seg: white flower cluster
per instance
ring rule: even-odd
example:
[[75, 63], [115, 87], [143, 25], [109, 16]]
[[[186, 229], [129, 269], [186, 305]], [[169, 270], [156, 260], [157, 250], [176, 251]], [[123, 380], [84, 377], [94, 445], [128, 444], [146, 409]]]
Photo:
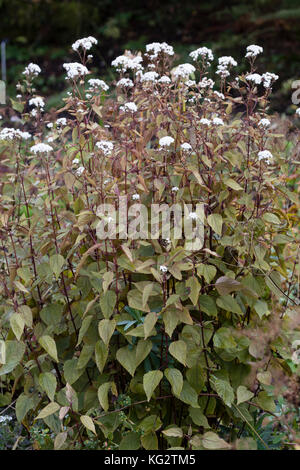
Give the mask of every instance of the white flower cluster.
[[156, 82], [159, 75], [158, 73], [154, 71], [150, 71], [145, 73], [140, 76], [140, 81], [143, 82]]
[[296, 115], [300, 117], [300, 108], [297, 108], [295, 114], [296, 112]]
[[163, 54], [162, 53], [167, 55], [172, 56], [174, 55], [174, 51], [172, 46], [169, 45], [165, 42], [161, 43], [157, 42], [152, 42], [154, 43], [148, 44], [146, 46], [146, 56], [147, 56], [152, 60], [156, 59], [159, 55], [159, 54]]
[[135, 103], [133, 102], [128, 102], [121, 106], [120, 105], [120, 110], [125, 112], [129, 112], [133, 113], [137, 112], [138, 109]]
[[157, 81], [162, 84], [167, 84], [171, 83], [171, 79], [168, 76], [164, 75]]
[[44, 98], [39, 97], [36, 97], [29, 100], [29, 105], [41, 109], [42, 111], [45, 105], [45, 103], [43, 99]]
[[41, 71], [40, 67], [36, 64], [32, 63], [30, 63], [25, 69], [23, 72], [24, 75], [29, 76], [38, 76]]
[[139, 200], [140, 198], [139, 194], [135, 193], [137, 194], [133, 194], [132, 196], [132, 200]]
[[37, 143], [39, 144], [36, 144], [30, 148], [31, 152], [35, 153], [33, 154], [42, 153], [48, 153], [52, 151], [53, 149], [50, 145], [42, 143]]
[[95, 46], [98, 42], [97, 39], [91, 36], [90, 36], [86, 38], [78, 39], [74, 44], [73, 42], [72, 49], [77, 52], [80, 47], [85, 50], [90, 50], [95, 43]]
[[131, 70], [142, 71], [143, 69], [141, 63], [144, 59], [139, 55], [135, 56], [127, 55], [121, 55], [112, 61], [111, 65], [116, 68], [116, 70], [123, 73], [127, 71], [127, 70]]
[[250, 58], [255, 57], [260, 54], [263, 53], [263, 48], [260, 46], [255, 45], [251, 45], [247, 47], [247, 52], [245, 56], [247, 58], [252, 57]]
[[164, 265], [160, 265], [160, 268], [159, 268], [162, 273], [167, 273], [168, 272], [168, 268]]
[[229, 68], [233, 66], [237, 66], [237, 63], [233, 57], [229, 56], [223, 56], [218, 59], [218, 65], [216, 73], [217, 74], [221, 76], [221, 78], [225, 78], [229, 76], [230, 75]]
[[62, 118], [58, 118], [56, 121], [57, 128], [58, 127], [62, 127], [67, 125], [67, 119], [63, 117]]
[[196, 69], [195, 68], [192, 64], [186, 63], [185, 64], [181, 64], [174, 69], [173, 72], [174, 77], [177, 79], [181, 78], [186, 79], [193, 73], [194, 73]]
[[11, 416], [7, 415], [2, 415], [4, 416], [0, 416], [0, 423], [5, 423], [12, 420], [13, 418]]
[[223, 93], [216, 91], [212, 92], [214, 93], [214, 95], [223, 100], [225, 99], [225, 97]]
[[123, 78], [119, 80], [116, 85], [118, 87], [128, 88], [132, 88], [134, 85], [133, 81], [131, 79], [127, 78]]
[[0, 141], [11, 141], [21, 139], [27, 140], [31, 138], [32, 137], [30, 133], [21, 131], [18, 129], [4, 127], [0, 132]]
[[214, 117], [212, 121], [213, 124], [215, 125], [219, 125], [224, 126], [224, 122], [221, 118], [217, 117]]
[[271, 152], [267, 150], [263, 150], [263, 151], [258, 152], [258, 159], [259, 161], [263, 160], [266, 161], [267, 164], [271, 163], [273, 156]]
[[189, 55], [194, 61], [197, 61], [200, 56], [202, 59], [207, 61], [207, 65], [211, 65], [209, 64], [214, 60], [214, 56], [213, 55], [212, 50], [206, 47], [202, 47], [197, 49], [196, 50], [191, 52]]
[[63, 64], [63, 66], [67, 72], [67, 76], [66, 79], [71, 79], [73, 80], [79, 77], [81, 77], [88, 74], [89, 72], [87, 68], [83, 65], [79, 63], [75, 62], [73, 63], [67, 63]]
[[167, 136], [163, 137], [159, 139], [159, 143], [160, 147], [168, 147], [174, 142], [174, 138], [173, 138], [170, 136]]
[[265, 118], [263, 118], [258, 122], [258, 126], [264, 128], [265, 128], [269, 127], [271, 123], [269, 119]]
[[210, 126], [211, 122], [212, 121], [206, 118], [201, 118], [200, 120], [200, 124], [207, 126]]
[[77, 176], [81, 176], [85, 169], [83, 166], [81, 166], [75, 171], [77, 172], [75, 172]]
[[199, 87], [202, 88], [208, 88], [212, 89], [215, 83], [212, 79], [205, 77], [203, 77], [203, 78], [198, 84]]
[[105, 156], [107, 156], [111, 154], [114, 147], [114, 145], [112, 142], [104, 140], [101, 140], [95, 144], [97, 148], [101, 150]]
[[106, 91], [110, 88], [109, 87], [103, 80], [99, 79], [89, 79], [88, 82], [90, 86], [89, 90], [92, 91], [96, 91], [99, 89], [104, 90], [102, 91]]
[[257, 85], [262, 84], [266, 88], [270, 88], [273, 82], [277, 80], [279, 78], [278, 75], [277, 75], [273, 73], [267, 72], [262, 75], [255, 73], [246, 75], [246, 80], [251, 81]]
[[183, 152], [190, 152], [192, 149], [191, 145], [188, 143], [186, 142], [181, 144], [181, 148]]

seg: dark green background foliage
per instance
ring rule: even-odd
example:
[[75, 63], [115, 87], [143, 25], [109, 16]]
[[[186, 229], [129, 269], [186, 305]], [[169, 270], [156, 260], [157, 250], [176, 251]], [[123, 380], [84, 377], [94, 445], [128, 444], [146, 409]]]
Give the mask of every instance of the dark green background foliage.
[[14, 93], [12, 85], [25, 63], [32, 60], [38, 62], [44, 69], [44, 79], [40, 79], [39, 85], [41, 92], [49, 94], [63, 89], [65, 85], [61, 65], [68, 52], [68, 48], [77, 38], [92, 34], [99, 39], [99, 45], [94, 51], [94, 66], [98, 73], [104, 76], [108, 74], [108, 66], [113, 58], [124, 49], [142, 49], [146, 43], [154, 41], [166, 41], [174, 45], [181, 58], [196, 46], [205, 45], [212, 48], [217, 55], [233, 55], [240, 63], [246, 46], [252, 43], [262, 45], [265, 51], [262, 61], [263, 69], [280, 74], [280, 83], [276, 85], [272, 104], [274, 109], [282, 111], [290, 105], [290, 80], [298, 78], [299, 62], [298, 46], [300, 35], [299, 27], [300, 7], [298, 0], [256, 0], [250, 2], [246, 0], [231, 1], [217, 0], [206, 1], [190, 0], [183, 2], [176, 0], [157, 1], [88, 0], [82, 1], [40, 0], [0, 0], [1, 35], [0, 39], [8, 39], [7, 53], [9, 70], [8, 77], [10, 93]]

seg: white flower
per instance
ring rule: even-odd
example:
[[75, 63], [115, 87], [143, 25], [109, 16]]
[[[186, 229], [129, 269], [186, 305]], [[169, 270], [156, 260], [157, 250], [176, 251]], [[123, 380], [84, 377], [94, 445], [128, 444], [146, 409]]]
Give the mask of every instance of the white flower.
[[34, 154], [41, 153], [47, 153], [52, 151], [53, 149], [50, 145], [42, 143], [38, 143], [31, 147], [30, 149]]
[[176, 186], [175, 186], [171, 188], [171, 191], [174, 192], [178, 192], [179, 190], [180, 189]]
[[96, 91], [98, 89], [103, 89], [101, 90], [106, 91], [110, 88], [109, 87], [103, 80], [97, 79], [89, 79], [88, 82], [90, 86], [90, 90]]
[[265, 160], [267, 164], [271, 163], [273, 156], [271, 152], [267, 150], [263, 150], [263, 151], [258, 152], [258, 161]]
[[79, 176], [81, 176], [85, 169], [83, 166], [80, 166], [76, 171], [76, 175]]
[[186, 86], [188, 87], [192, 87], [196, 85], [196, 81], [194, 80], [187, 80], [185, 83]]
[[139, 200], [140, 198], [139, 194], [133, 194], [132, 196], [132, 200]]
[[246, 75], [246, 79], [249, 81], [250, 81], [256, 84], [257, 85], [261, 84], [261, 83], [263, 79], [264, 78], [260, 75], [256, 73], [252, 73], [254, 74], [250, 74]]
[[223, 126], [224, 124], [223, 120], [220, 118], [216, 117], [212, 119], [214, 120], [212, 121], [214, 125], [219, 125]]
[[297, 116], [300, 116], [300, 108], [297, 108], [295, 113], [296, 113]]
[[111, 65], [116, 68], [116, 70], [121, 72], [125, 72], [128, 70], [143, 70], [141, 63], [143, 60], [141, 56], [123, 55], [118, 57], [112, 61]]
[[80, 161], [79, 158], [75, 158], [74, 160], [73, 158], [72, 164], [75, 164], [73, 165], [79, 164]]
[[227, 67], [232, 66], [237, 66], [237, 63], [233, 57], [229, 56], [223, 56], [218, 59], [218, 63], [219, 65]]
[[225, 98], [224, 94], [220, 92], [216, 91], [213, 92], [214, 94], [215, 95], [221, 99], [224, 100]]
[[95, 45], [99, 42], [94, 37], [90, 36], [85, 38], [79, 39], [74, 43], [73, 42], [72, 49], [77, 52], [80, 47], [85, 50], [88, 50], [92, 48], [92, 47], [94, 43]]
[[49, 129], [53, 128], [53, 122], [52, 124], [51, 122], [47, 124], [47, 126]]
[[188, 143], [186, 142], [181, 144], [181, 148], [184, 152], [188, 152], [192, 150], [192, 146]]
[[135, 103], [133, 102], [128, 102], [121, 106], [120, 105], [120, 110], [124, 111], [125, 112], [129, 112], [133, 113], [137, 112], [138, 109]]
[[56, 121], [56, 123], [57, 127], [66, 126], [67, 124], [67, 119], [63, 117], [62, 118], [58, 118]]
[[79, 77], [81, 77], [88, 74], [89, 72], [87, 68], [83, 65], [79, 63], [75, 62], [76, 63], [67, 63], [63, 64], [63, 66], [67, 72], [67, 76], [66, 79], [75, 79]]
[[295, 365], [299, 365], [300, 363], [300, 348], [299, 350], [295, 350], [293, 353], [291, 358], [293, 362]]
[[168, 147], [174, 142], [174, 138], [173, 138], [170, 136], [166, 136], [161, 138], [160, 137], [159, 143], [160, 147]]
[[279, 76], [273, 73], [267, 72], [262, 75], [263, 85], [266, 88], [270, 88], [273, 82], [275, 82], [277, 79], [278, 81]]
[[196, 212], [191, 212], [188, 214], [188, 218], [194, 220], [196, 220], [198, 218], [198, 214], [197, 216]]
[[209, 119], [205, 118], [201, 118], [200, 120], [200, 124], [207, 126], [208, 126], [212, 123], [211, 122]]
[[48, 143], [52, 143], [54, 140], [54, 138], [52, 137], [48, 137], [47, 140]]
[[101, 141], [100, 141], [95, 144], [97, 148], [98, 148], [103, 152], [105, 156], [107, 156], [111, 154], [114, 147], [114, 145], [112, 142], [104, 140], [103, 140]]
[[10, 141], [22, 139], [27, 140], [31, 138], [32, 137], [30, 133], [21, 131], [19, 129], [9, 128], [6, 127], [0, 130], [0, 141]]
[[85, 95], [87, 99], [91, 99], [92, 97], [92, 95], [88, 93], [85, 94], [87, 95]]
[[212, 50], [205, 47], [201, 47], [190, 53], [189, 56], [195, 61], [200, 57], [202, 57], [203, 60], [206, 60], [208, 65], [210, 65], [210, 62], [214, 60], [214, 56], [213, 55]]
[[204, 77], [198, 84], [199, 87], [202, 88], [210, 88], [212, 89], [215, 83], [212, 79], [208, 79], [207, 77]]
[[24, 75], [29, 76], [38, 76], [41, 71], [40, 67], [36, 64], [32, 63], [30, 63], [25, 69], [23, 72]]
[[171, 82], [171, 80], [168, 76], [164, 75], [158, 80], [158, 82], [163, 84], [167, 84]]
[[251, 45], [247, 47], [247, 52], [245, 56], [246, 58], [251, 57], [255, 57], [263, 52], [263, 48], [260, 46], [255, 45]]
[[37, 108], [43, 109], [45, 105], [44, 99], [40, 97], [36, 97], [29, 100], [29, 105], [31, 106], [35, 106]]
[[269, 119], [265, 118], [263, 118], [258, 122], [258, 126], [265, 128], [269, 127], [271, 123]]
[[159, 268], [162, 273], [166, 273], [168, 270], [168, 268], [164, 265], [160, 265], [160, 268]]
[[36, 117], [38, 113], [37, 110], [38, 109], [33, 109], [30, 111], [30, 115], [33, 117]]
[[141, 75], [140, 80], [142, 82], [156, 82], [156, 81], [159, 76], [159, 74], [158, 73], [154, 71], [149, 71], [151, 72], [147, 72]]
[[185, 64], [181, 64], [178, 66], [173, 70], [173, 74], [176, 79], [181, 78], [187, 79], [191, 74], [195, 72], [196, 69], [195, 68], [192, 64], [186, 63]]
[[0, 423], [4, 423], [8, 421], [11, 421], [13, 418], [11, 416], [7, 415], [3, 415], [1, 416], [0, 417]]
[[230, 75], [230, 73], [228, 69], [232, 66], [237, 66], [237, 62], [230, 56], [223, 56], [218, 59], [218, 65], [216, 73], [217, 74], [221, 76], [221, 78], [225, 78]]
[[119, 80], [116, 85], [118, 87], [128, 88], [132, 88], [134, 85], [133, 81], [131, 79], [127, 78], [123, 78]]
[[167, 55], [172, 56], [174, 55], [174, 51], [172, 46], [169, 45], [165, 42], [161, 43], [157, 42], [152, 42], [154, 43], [147, 44], [146, 47], [147, 57], [148, 55], [150, 59], [155, 59], [159, 56], [158, 55], [163, 53]]

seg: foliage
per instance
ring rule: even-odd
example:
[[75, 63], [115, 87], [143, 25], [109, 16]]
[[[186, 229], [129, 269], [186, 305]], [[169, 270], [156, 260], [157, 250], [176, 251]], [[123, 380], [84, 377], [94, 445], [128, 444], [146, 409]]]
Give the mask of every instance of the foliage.
[[[143, 72], [127, 71], [121, 76], [133, 79], [132, 89], [117, 87], [105, 93], [102, 86], [92, 92], [84, 75], [70, 80], [72, 90], [56, 113], [45, 114], [40, 107], [32, 108], [29, 102], [36, 93], [32, 75], [26, 75], [19, 87], [20, 99], [11, 103], [21, 120], [22, 128], [34, 136], [36, 146], [13, 133], [10, 140], [2, 130], [1, 155], [7, 172], [2, 182], [0, 226], [1, 247], [0, 325], [1, 331], [0, 404], [6, 406], [15, 400], [16, 418], [36, 441], [38, 423], [46, 427], [36, 447], [52, 446], [56, 449], [197, 449], [268, 448], [269, 438], [261, 417], [273, 419], [272, 431], [281, 418], [277, 408], [282, 395], [290, 402], [299, 396], [299, 369], [297, 349], [300, 340], [297, 277], [299, 273], [299, 172], [297, 132], [293, 135], [289, 121], [279, 122], [269, 116], [271, 126], [261, 125], [267, 114], [270, 87], [257, 86], [243, 75], [237, 80], [221, 79], [219, 92], [197, 83], [208, 77], [208, 64], [200, 59], [192, 81], [173, 72], [170, 56], [160, 53], [152, 58], [144, 55], [144, 66], [169, 80], [142, 80]], [[152, 203], [203, 205], [204, 245], [195, 251], [184, 239], [176, 239], [172, 231], [169, 239], [99, 239], [96, 231], [102, 216], [96, 210], [101, 203], [112, 203], [118, 210], [119, 196], [140, 201], [149, 211]], [[285, 440], [300, 444], [298, 426], [282, 423]], [[167, 148], [159, 144], [160, 138], [172, 137]], [[271, 158], [259, 158], [258, 152], [271, 151]], [[137, 112], [126, 109], [127, 102], [136, 104]], [[250, 73], [256, 72], [256, 62], [250, 59]], [[113, 143], [113, 149], [107, 150], [102, 141]], [[85, 51], [80, 57], [87, 67]]]

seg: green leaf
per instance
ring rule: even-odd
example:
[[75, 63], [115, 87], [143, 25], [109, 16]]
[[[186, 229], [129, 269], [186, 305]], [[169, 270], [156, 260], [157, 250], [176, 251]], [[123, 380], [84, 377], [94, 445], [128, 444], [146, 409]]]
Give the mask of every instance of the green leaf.
[[53, 338], [47, 335], [43, 335], [45, 336], [41, 336], [38, 341], [45, 351], [57, 362], [58, 362], [58, 360], [56, 344]]
[[49, 262], [50, 268], [54, 275], [55, 275], [56, 279], [58, 279], [63, 267], [65, 260], [63, 256], [59, 254], [55, 254], [50, 257]]
[[198, 400], [198, 396], [196, 392], [187, 381], [184, 381], [183, 384], [182, 390], [180, 396], [180, 400], [194, 408], [199, 408]]
[[239, 191], [244, 189], [236, 182], [236, 181], [231, 178], [228, 178], [224, 180], [225, 185], [233, 189]]
[[211, 316], [217, 316], [217, 310], [216, 306], [215, 301], [211, 296], [204, 294], [205, 295], [200, 295], [199, 299], [199, 303], [202, 310], [206, 313]]
[[86, 415], [82, 415], [80, 418], [80, 420], [85, 427], [89, 430], [92, 431], [96, 436], [96, 432], [94, 423], [91, 417]]
[[175, 341], [170, 344], [169, 351], [172, 356], [178, 361], [184, 365], [186, 365], [187, 346], [185, 342], [181, 340], [177, 341]]
[[205, 264], [201, 264], [197, 266], [197, 272], [199, 276], [203, 276], [206, 282], [209, 283], [213, 280], [217, 272], [217, 271], [216, 267], [211, 265]]
[[147, 314], [144, 320], [144, 327], [145, 339], [147, 339], [154, 327], [157, 321], [158, 317], [156, 313], [152, 312], [151, 312]]
[[103, 372], [108, 355], [108, 348], [101, 339], [96, 343], [95, 348], [95, 356], [96, 364], [101, 374]]
[[276, 406], [273, 398], [267, 395], [269, 394], [265, 391], [261, 391], [255, 401], [259, 405], [265, 410], [274, 413], [276, 412]]
[[25, 326], [25, 322], [21, 314], [15, 313], [10, 317], [10, 323], [12, 330], [18, 341], [20, 340]]
[[142, 434], [141, 441], [142, 445], [145, 450], [157, 450], [158, 448], [158, 440], [156, 435], [155, 432], [151, 431], [147, 433], [143, 435]]
[[254, 305], [254, 308], [259, 317], [261, 318], [265, 315], [269, 313], [268, 305], [266, 301], [262, 300], [257, 300]]
[[[7, 374], [15, 369], [15, 367], [19, 365], [22, 360], [26, 348], [24, 343], [16, 341], [5, 341], [5, 363], [0, 368], [0, 376]], [[3, 350], [2, 353], [3, 356]]]
[[34, 403], [33, 398], [22, 393], [18, 398], [16, 402], [16, 414], [17, 419], [20, 424], [28, 412], [29, 411], [34, 408]]
[[101, 295], [100, 300], [100, 306], [103, 314], [106, 319], [109, 319], [111, 315], [112, 315], [116, 304], [117, 298], [116, 294], [115, 292], [111, 290], [107, 290], [104, 294]]
[[75, 357], [71, 359], [66, 361], [63, 368], [64, 372], [64, 377], [67, 383], [71, 385], [77, 381], [79, 377], [83, 374], [84, 370], [82, 369], [78, 369], [78, 359]]
[[202, 444], [205, 449], [212, 450], [229, 449], [230, 445], [216, 434], [214, 432], [208, 431], [203, 436], [202, 440]]
[[63, 305], [57, 303], [53, 303], [41, 309], [40, 315], [43, 321], [47, 325], [52, 325], [54, 326], [58, 324], [61, 320], [62, 315], [63, 311]]
[[109, 409], [108, 394], [111, 387], [111, 383], [109, 382], [107, 382], [103, 384], [98, 388], [98, 396], [99, 402], [102, 408], [106, 411]]
[[114, 320], [104, 319], [99, 322], [98, 326], [98, 330], [100, 338], [102, 339], [107, 347], [109, 343], [114, 331], [116, 327], [116, 321]]
[[219, 214], [210, 214], [207, 218], [207, 222], [214, 232], [221, 236], [222, 234], [222, 228], [223, 220], [221, 215]]
[[136, 352], [135, 348], [131, 349], [130, 350], [128, 345], [124, 347], [119, 349], [116, 354], [116, 358], [121, 365], [133, 376], [136, 369]]
[[243, 285], [239, 282], [233, 279], [226, 276], [221, 276], [223, 277], [218, 278], [215, 284], [216, 288], [220, 295], [226, 295], [232, 293], [230, 292], [238, 291], [242, 289], [243, 289]]
[[168, 437], [177, 437], [181, 438], [183, 437], [183, 433], [182, 429], [176, 426], [174, 426], [172, 427], [162, 431], [163, 434]]
[[194, 306], [196, 306], [198, 301], [199, 294], [201, 287], [196, 277], [195, 276], [191, 276], [186, 282], [186, 286], [190, 288], [189, 298], [190, 298]]
[[152, 343], [150, 340], [146, 340], [140, 339], [137, 345], [136, 352], [136, 367], [143, 362], [150, 352], [152, 348]]
[[81, 327], [79, 331], [78, 340], [76, 346], [78, 346], [81, 342], [84, 336], [88, 330], [91, 323], [93, 319], [93, 317], [92, 315], [88, 315], [83, 319]]
[[226, 311], [232, 312], [240, 315], [243, 313], [240, 306], [239, 305], [235, 299], [229, 295], [223, 295], [217, 299], [217, 304], [218, 306]]
[[237, 404], [243, 403], [243, 402], [251, 400], [251, 399], [254, 395], [253, 393], [244, 386], [243, 387], [242, 385], [238, 387], [237, 392]]
[[53, 400], [54, 402], [54, 397], [57, 385], [57, 383], [55, 375], [49, 372], [44, 372], [46, 373], [41, 373], [39, 376], [39, 383], [42, 388], [46, 393], [52, 402]]
[[138, 433], [134, 432], [130, 432], [122, 439], [120, 444], [119, 446], [119, 450], [138, 450], [140, 447], [140, 437]]
[[167, 368], [164, 372], [165, 375], [167, 379], [170, 383], [172, 388], [172, 393], [176, 396], [180, 396], [182, 390], [183, 384], [183, 378], [182, 374], [178, 369], [174, 368]]
[[55, 402], [52, 402], [47, 405], [47, 406], [43, 408], [35, 419], [43, 419], [53, 414], [60, 409], [60, 408], [59, 404]]
[[205, 429], [209, 429], [210, 427], [206, 417], [203, 413], [200, 408], [197, 408], [189, 407], [189, 414], [193, 421], [197, 426], [201, 426], [205, 428]]
[[147, 398], [148, 402], [149, 402], [153, 393], [155, 389], [159, 384], [163, 377], [163, 373], [161, 371], [157, 370], [155, 371], [151, 371], [145, 374], [143, 378], [143, 385]]
[[228, 380], [224, 380], [215, 376], [212, 376], [211, 381], [211, 383], [214, 389], [222, 399], [227, 406], [231, 407], [231, 406], [234, 401], [234, 393], [233, 389], [230, 384]]

